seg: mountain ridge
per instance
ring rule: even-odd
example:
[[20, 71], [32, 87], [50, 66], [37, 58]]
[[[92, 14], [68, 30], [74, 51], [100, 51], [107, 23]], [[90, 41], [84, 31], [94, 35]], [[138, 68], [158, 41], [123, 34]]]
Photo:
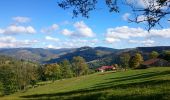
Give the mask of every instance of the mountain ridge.
[[84, 57], [87, 62], [93, 61], [95, 60], [102, 59], [108, 57], [110, 57], [110, 59], [115, 56], [117, 56], [125, 52], [131, 53], [132, 54], [136, 52], [140, 52], [144, 54], [147, 54], [153, 51], [161, 52], [164, 50], [170, 50], [170, 46], [162, 46], [144, 47], [129, 48], [121, 49], [116, 49], [107, 47], [103, 47], [99, 46], [100, 47], [95, 47], [83, 46], [85, 47], [75, 48], [67, 48], [55, 49], [37, 48], [0, 48], [0, 55], [3, 55], [11, 57], [18, 59], [22, 59], [31, 61], [35, 62], [44, 63], [54, 63], [59, 62], [65, 59], [71, 60], [74, 56], [80, 56]]

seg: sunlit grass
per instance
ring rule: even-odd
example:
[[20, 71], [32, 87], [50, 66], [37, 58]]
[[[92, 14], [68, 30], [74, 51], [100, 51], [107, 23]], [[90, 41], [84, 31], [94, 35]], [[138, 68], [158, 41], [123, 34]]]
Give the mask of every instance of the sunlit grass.
[[102, 100], [106, 99], [115, 100], [146, 100], [168, 100], [170, 97], [170, 67], [160, 67], [156, 68], [152, 68], [140, 70], [129, 70], [125, 72], [113, 72], [97, 73], [90, 75], [74, 78], [56, 81], [53, 83], [48, 82], [48, 84], [31, 89], [23, 93], [19, 92], [12, 95], [1, 98], [0, 99], [10, 99], [8, 100], [15, 99], [40, 99], [38, 100], [47, 99], [55, 99], [53, 100], [59, 99], [57, 100], [67, 99], [78, 100], [76, 99], [86, 100], [90, 99], [90, 100], [94, 99], [95, 100]]

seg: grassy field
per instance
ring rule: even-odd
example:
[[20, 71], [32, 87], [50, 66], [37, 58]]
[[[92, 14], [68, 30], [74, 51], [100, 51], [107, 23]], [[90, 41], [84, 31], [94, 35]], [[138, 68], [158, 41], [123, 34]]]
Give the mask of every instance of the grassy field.
[[104, 99], [111, 100], [170, 100], [170, 67], [159, 67], [157, 68], [152, 68], [140, 70], [129, 70], [125, 72], [114, 72], [96, 73], [91, 75], [68, 79], [57, 81], [53, 83], [47, 84], [49, 85], [40, 86], [36, 88], [30, 89], [27, 91], [23, 93], [24, 92], [20, 92], [1, 98], [0, 99], [1, 100], [16, 100], [21, 99], [44, 100], [48, 99], [59, 100], [106, 100]]

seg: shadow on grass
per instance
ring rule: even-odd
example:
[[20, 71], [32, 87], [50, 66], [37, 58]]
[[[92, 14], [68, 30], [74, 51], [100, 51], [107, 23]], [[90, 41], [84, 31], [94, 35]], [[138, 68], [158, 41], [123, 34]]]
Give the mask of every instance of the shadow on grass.
[[[132, 95], [127, 95], [122, 93], [121, 95], [116, 95], [112, 94], [108, 96], [106, 91], [105, 90], [123, 89], [132, 88], [139, 87], [137, 88], [142, 88], [147, 86], [150, 87], [148, 86], [154, 87], [152, 86], [157, 86], [165, 84], [169, 84], [170, 86], [170, 80], [150, 80], [148, 81], [146, 80], [142, 82], [134, 82], [121, 84], [115, 84], [113, 83], [118, 82], [130, 80], [147, 78], [151, 78], [155, 76], [162, 75], [170, 75], [170, 71], [166, 71], [162, 72], [150, 72], [141, 74], [137, 74], [132, 76], [119, 77], [115, 78], [111, 78], [109, 82], [101, 83], [95, 85], [90, 88], [73, 91], [57, 93], [45, 94], [39, 94], [31, 95], [21, 96], [21, 98], [34, 99], [42, 100], [42, 99], [46, 100], [47, 99], [52, 99], [57, 100], [55, 99], [64, 100], [68, 100], [66, 99], [73, 100], [106, 100], [104, 99], [110, 100], [114, 100], [112, 99], [119, 100], [163, 100], [167, 98], [164, 98], [170, 95], [170, 92], [166, 93], [165, 92], [153, 94], [147, 95], [143, 95], [135, 94], [137, 95], [130, 94]], [[127, 92], [129, 91], [124, 91]], [[168, 97], [167, 100], [169, 99]]]
[[[91, 88], [97, 88], [101, 87], [105, 88], [109, 86], [113, 86], [116, 82], [117, 84], [122, 82], [129, 81], [129, 82], [132, 81], [138, 80], [142, 81], [146, 81], [146, 77], [148, 79], [152, 79], [154, 77], [164, 75], [170, 75], [170, 71], [166, 71], [162, 72], [152, 72], [137, 74], [128, 76], [120, 77], [106, 79], [111, 81], [97, 84]], [[162, 83], [161, 81], [160, 83]]]

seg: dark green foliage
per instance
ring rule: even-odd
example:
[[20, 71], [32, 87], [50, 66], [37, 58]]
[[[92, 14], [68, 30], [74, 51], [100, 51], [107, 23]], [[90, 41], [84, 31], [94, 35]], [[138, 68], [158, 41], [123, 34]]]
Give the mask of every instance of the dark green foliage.
[[135, 56], [132, 56], [129, 62], [129, 66], [132, 68], [138, 68], [140, 65], [142, 61], [143, 63], [143, 58], [141, 54], [137, 53], [136, 52]]
[[3, 96], [4, 95], [3, 91], [4, 89], [3, 84], [0, 80], [0, 96]]
[[47, 64], [49, 65], [45, 65], [44, 70], [44, 74], [47, 79], [47, 80], [51, 80], [54, 81], [58, 79], [61, 79], [61, 73], [62, 75], [61, 71], [61, 67], [57, 64]]
[[44, 66], [42, 64], [38, 69], [38, 73], [37, 71], [38, 75], [38, 80], [45, 81], [47, 81], [46, 77], [44, 73]]
[[63, 60], [60, 64], [61, 67], [62, 65], [62, 78], [69, 78], [73, 77], [73, 75], [72, 66], [68, 60]]
[[158, 57], [164, 59], [170, 62], [170, 50], [165, 50], [167, 51], [163, 51], [161, 55]]
[[79, 56], [76, 57], [73, 57], [72, 63], [74, 74], [75, 72], [75, 76], [85, 75], [88, 74], [88, 69], [89, 71], [88, 66], [85, 60], [85, 59]]
[[[27, 86], [31, 84], [34, 85], [37, 79], [37, 71], [38, 65], [34, 63], [28, 62], [23, 60], [19, 61], [11, 58], [9, 57], [4, 56], [0, 56], [0, 81], [1, 85], [0, 87], [1, 89], [0, 93], [3, 95], [10, 94], [19, 90], [25, 90]], [[34, 80], [34, 84], [32, 83]]]
[[2, 88], [2, 93], [5, 95], [10, 94], [16, 91], [17, 91], [17, 83], [15, 71], [13, 71], [12, 67], [8, 65], [1, 65], [0, 68], [0, 80], [2, 84], [3, 90]]
[[149, 56], [150, 59], [155, 58], [157, 58], [159, 55], [159, 53], [155, 51], [152, 51]]
[[129, 67], [129, 65], [130, 55], [127, 53], [123, 53], [125, 54], [120, 55], [120, 63], [121, 67], [125, 68], [125, 69]]

